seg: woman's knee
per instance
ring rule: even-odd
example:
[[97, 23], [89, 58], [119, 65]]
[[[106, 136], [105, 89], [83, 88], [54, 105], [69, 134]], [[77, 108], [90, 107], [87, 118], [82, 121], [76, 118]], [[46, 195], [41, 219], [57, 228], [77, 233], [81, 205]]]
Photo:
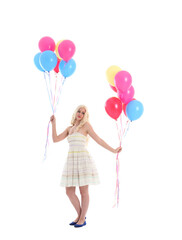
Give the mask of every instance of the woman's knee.
[[66, 187], [66, 195], [69, 197], [71, 197], [75, 195], [75, 187]]
[[84, 197], [84, 196], [88, 196], [88, 186], [89, 185], [85, 186], [79, 188], [81, 196]]

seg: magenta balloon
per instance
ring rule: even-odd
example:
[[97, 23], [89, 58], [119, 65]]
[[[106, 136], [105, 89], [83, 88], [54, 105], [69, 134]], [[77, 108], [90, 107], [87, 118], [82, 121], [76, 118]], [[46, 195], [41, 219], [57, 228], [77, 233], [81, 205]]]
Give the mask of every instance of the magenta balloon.
[[130, 74], [126, 71], [119, 71], [115, 76], [115, 85], [118, 91], [121, 91], [124, 92], [128, 90], [132, 83], [132, 78]]
[[40, 39], [38, 44], [39, 46], [40, 51], [43, 52], [49, 50], [54, 51], [55, 49], [55, 43], [53, 39], [47, 36], [45, 37], [44, 37]]
[[130, 86], [130, 88], [128, 90], [124, 92], [118, 91], [118, 96], [122, 103], [127, 104], [128, 103], [133, 99], [135, 91], [134, 90], [133, 86]]
[[73, 56], [75, 52], [75, 46], [73, 42], [69, 40], [64, 40], [59, 44], [58, 49], [59, 56], [65, 61], [68, 62]]

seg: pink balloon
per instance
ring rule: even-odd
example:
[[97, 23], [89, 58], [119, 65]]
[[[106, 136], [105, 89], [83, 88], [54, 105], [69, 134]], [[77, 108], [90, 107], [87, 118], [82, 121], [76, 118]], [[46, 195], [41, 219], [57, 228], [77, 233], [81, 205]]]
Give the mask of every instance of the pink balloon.
[[69, 40], [64, 40], [59, 44], [58, 49], [58, 51], [59, 55], [63, 60], [67, 62], [68, 61], [72, 58], [75, 52], [75, 46], [73, 42]]
[[128, 103], [133, 99], [135, 91], [134, 90], [133, 86], [131, 86], [128, 90], [124, 92], [118, 91], [118, 96], [120, 99], [122, 103], [127, 104]]
[[122, 91], [123, 92], [127, 91], [131, 85], [132, 81], [132, 78], [130, 74], [126, 71], [119, 71], [115, 76], [115, 85], [118, 90], [118, 91]]
[[38, 44], [39, 46], [40, 51], [43, 52], [47, 50], [54, 51], [55, 49], [55, 43], [53, 39], [47, 36], [45, 37], [44, 37], [40, 39]]
[[109, 84], [113, 91], [115, 91], [117, 94], [117, 89], [113, 86]]

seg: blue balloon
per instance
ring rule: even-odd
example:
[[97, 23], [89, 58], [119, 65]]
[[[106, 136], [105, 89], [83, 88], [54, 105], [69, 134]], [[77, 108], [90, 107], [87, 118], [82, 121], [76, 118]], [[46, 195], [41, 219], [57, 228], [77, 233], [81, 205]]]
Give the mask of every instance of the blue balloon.
[[41, 66], [39, 60], [41, 53], [40, 52], [36, 54], [34, 58], [34, 63], [35, 65], [39, 70], [44, 72], [45, 71]]
[[71, 76], [74, 72], [76, 68], [76, 64], [74, 60], [72, 59], [71, 59], [67, 62], [63, 60], [61, 61], [59, 65], [59, 69], [61, 73], [65, 78]]
[[46, 71], [48, 71], [48, 72], [52, 70], [56, 67], [57, 63], [57, 57], [55, 53], [52, 51], [48, 50], [43, 52], [42, 52], [40, 56], [40, 59], [39, 59], [41, 67]]
[[140, 102], [136, 100], [134, 100], [130, 101], [127, 105], [126, 110], [126, 114], [130, 121], [136, 120], [141, 117], [141, 114], [142, 116], [144, 110], [143, 108], [143, 104]]

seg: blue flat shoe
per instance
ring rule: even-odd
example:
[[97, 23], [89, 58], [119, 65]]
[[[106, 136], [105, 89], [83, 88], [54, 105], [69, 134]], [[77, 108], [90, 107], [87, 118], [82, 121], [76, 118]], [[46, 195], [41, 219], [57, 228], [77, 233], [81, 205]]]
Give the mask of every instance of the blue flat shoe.
[[[69, 224], [69, 225], [73, 226], [78, 222], [74, 222], [74, 221]], [[86, 217], [85, 218], [86, 220]]]
[[73, 226], [74, 225], [78, 222], [74, 222], [74, 221], [69, 224], [69, 225]]
[[75, 224], [74, 227], [77, 228], [82, 227], [86, 225], [86, 221], [82, 224]]

